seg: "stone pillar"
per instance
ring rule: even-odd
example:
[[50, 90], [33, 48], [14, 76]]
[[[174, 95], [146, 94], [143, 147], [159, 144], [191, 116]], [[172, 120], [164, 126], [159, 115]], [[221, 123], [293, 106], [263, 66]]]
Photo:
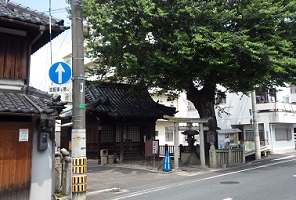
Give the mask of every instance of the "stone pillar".
[[216, 151], [214, 143], [211, 143], [210, 150], [209, 149], [210, 163], [210, 167], [212, 168], [216, 168], [217, 166], [217, 160]]
[[231, 166], [232, 164], [232, 152], [231, 148], [229, 148], [228, 155], [228, 165]]
[[68, 156], [64, 158], [65, 162], [65, 166], [64, 170], [65, 170], [63, 185], [62, 190], [63, 188], [63, 194], [71, 196], [72, 190], [71, 186], [72, 184], [72, 167], [71, 162], [72, 158]]
[[174, 122], [174, 166], [175, 170], [179, 169], [179, 154], [180, 154], [179, 150], [178, 146], [179, 148], [179, 130], [178, 128], [179, 126], [177, 122]]
[[245, 163], [245, 144], [242, 142], [240, 146], [241, 146], [242, 152], [242, 163]]
[[63, 148], [62, 150], [61, 148], [61, 154], [63, 155], [62, 164], [62, 192], [64, 195], [71, 196], [72, 192], [72, 187], [71, 189], [72, 181], [72, 164], [71, 166], [72, 158], [68, 155], [70, 155], [68, 151], [67, 150]]
[[60, 153], [56, 153], [55, 162], [55, 192], [59, 192], [61, 191], [61, 187], [62, 173], [62, 168], [61, 155]]
[[199, 123], [200, 129], [200, 134], [199, 132], [200, 138], [200, 155], [201, 167], [205, 167], [205, 152], [204, 137], [204, 130], [203, 123]]

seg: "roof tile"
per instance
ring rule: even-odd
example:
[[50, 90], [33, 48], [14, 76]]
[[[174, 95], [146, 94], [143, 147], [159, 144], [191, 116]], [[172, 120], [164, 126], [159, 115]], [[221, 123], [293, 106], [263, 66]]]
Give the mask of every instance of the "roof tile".
[[31, 87], [30, 87], [25, 91], [27, 92], [22, 91], [8, 90], [0, 90], [0, 112], [11, 113], [35, 114], [45, 113], [50, 114], [54, 112], [54, 111], [48, 104], [51, 100], [51, 96], [47, 93], [41, 91]]
[[[1, 17], [5, 17], [10, 19], [14, 19], [25, 22], [29, 22], [35, 24], [48, 26], [49, 24], [49, 16], [44, 13], [33, 10], [28, 7], [25, 6], [17, 3], [11, 2], [11, 1], [7, 3], [6, 1], [0, 0], [0, 15]], [[55, 18], [51, 18], [52, 27], [53, 26], [59, 26], [63, 25], [64, 21], [65, 20]]]
[[86, 97], [86, 102], [88, 105], [90, 110], [93, 110], [101, 113], [105, 113], [113, 117], [128, 117], [135, 118], [133, 117], [142, 118], [161, 118], [165, 115], [174, 115], [175, 111], [175, 108], [169, 107], [156, 103], [150, 96], [147, 90], [143, 91], [136, 91], [132, 90], [132, 86], [124, 84], [105, 83], [93, 82], [88, 82], [88, 86], [85, 91]]

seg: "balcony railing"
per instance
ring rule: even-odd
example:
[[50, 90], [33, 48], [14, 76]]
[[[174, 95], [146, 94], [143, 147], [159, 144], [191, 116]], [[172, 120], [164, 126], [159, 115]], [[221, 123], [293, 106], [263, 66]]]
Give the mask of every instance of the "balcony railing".
[[260, 112], [292, 112], [292, 113], [296, 112], [296, 105], [290, 103], [280, 102], [274, 102], [272, 103], [258, 103], [257, 106], [257, 111]]

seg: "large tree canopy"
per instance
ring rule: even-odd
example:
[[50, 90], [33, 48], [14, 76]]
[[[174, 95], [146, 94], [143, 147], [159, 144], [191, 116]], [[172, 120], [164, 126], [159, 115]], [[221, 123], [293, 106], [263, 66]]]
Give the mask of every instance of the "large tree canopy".
[[220, 84], [232, 92], [245, 92], [253, 90], [257, 85], [276, 86], [295, 81], [296, 69], [295, 50], [296, 36], [295, 38], [296, 0], [205, 0], [201, 1], [197, 0], [84, 0], [84, 18], [90, 30], [86, 34], [86, 42], [88, 46], [88, 55], [93, 58], [98, 58], [100, 65], [100, 73], [104, 70], [115, 70], [115, 77], [127, 80], [131, 83], [161, 88], [165, 91], [175, 90], [187, 92], [187, 98], [193, 102], [201, 117], [208, 117], [212, 118], [210, 129], [214, 131], [217, 127], [214, 109], [214, 101], [216, 93], [216, 85]]

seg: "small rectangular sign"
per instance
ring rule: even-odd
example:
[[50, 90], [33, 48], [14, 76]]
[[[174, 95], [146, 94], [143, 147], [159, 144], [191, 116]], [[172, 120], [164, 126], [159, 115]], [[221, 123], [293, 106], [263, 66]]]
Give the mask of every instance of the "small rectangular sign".
[[157, 143], [160, 141], [156, 141], [154, 140], [152, 144], [152, 154], [158, 154], [158, 148], [159, 144]]
[[19, 129], [19, 140], [20, 142], [27, 141], [28, 141], [29, 137], [29, 129]]

